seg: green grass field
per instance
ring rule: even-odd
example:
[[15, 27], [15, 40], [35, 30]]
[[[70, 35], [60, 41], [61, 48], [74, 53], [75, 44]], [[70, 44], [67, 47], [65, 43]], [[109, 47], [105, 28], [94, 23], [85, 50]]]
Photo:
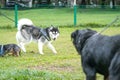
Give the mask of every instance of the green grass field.
[[[74, 17], [73, 10], [72, 8], [56, 8], [54, 9], [35, 9], [19, 10], [18, 13], [18, 19], [23, 18], [28, 18], [32, 20], [36, 26], [43, 26], [41, 27], [47, 26], [51, 26], [49, 25], [53, 24], [57, 26], [64, 26], [68, 27], [73, 25], [74, 24], [74, 20], [73, 15]], [[81, 26], [88, 27], [92, 26], [95, 27], [99, 26], [103, 26], [110, 23], [113, 20], [118, 16], [120, 16], [120, 10], [118, 9], [113, 10], [103, 9], [79, 9], [78, 7], [77, 12], [77, 26]], [[1, 24], [0, 26], [14, 26], [14, 22], [13, 22], [1, 15], [0, 16], [0, 21], [1, 23], [5, 23], [6, 24]], [[14, 10], [6, 10], [0, 9], [0, 12], [7, 16], [8, 17], [14, 20]], [[120, 21], [117, 23], [113, 25], [120, 25]]]
[[[120, 11], [118, 10], [113, 11], [109, 10], [103, 10], [105, 11], [99, 10], [77, 10], [79, 11], [77, 15], [78, 17], [78, 22], [77, 27], [73, 27], [73, 18], [72, 9], [33, 9], [31, 10], [24, 10], [19, 11], [19, 18], [20, 18], [24, 17], [32, 19], [35, 25], [44, 27], [48, 26], [52, 24], [59, 26], [60, 31], [60, 35], [59, 37], [53, 44], [58, 52], [55, 56], [45, 45], [44, 48], [44, 55], [40, 55], [38, 52], [38, 47], [37, 43], [32, 43], [28, 45], [26, 45], [27, 53], [21, 53], [21, 56], [17, 57], [15, 57], [7, 55], [5, 57], [1, 57], [0, 60], [0, 80], [48, 80], [85, 80], [85, 76], [82, 70], [80, 57], [76, 51], [71, 41], [70, 35], [74, 30], [79, 29], [84, 29], [85, 26], [95, 30], [99, 32], [103, 29], [104, 25], [106, 25], [112, 21], [116, 16], [118, 16]], [[15, 35], [16, 35], [17, 30], [18, 29], [14, 28], [14, 23], [11, 21], [2, 16], [0, 16], [0, 44], [15, 43], [16, 43]], [[112, 26], [109, 28], [104, 32], [101, 34], [107, 35], [111, 35], [120, 34], [120, 30], [119, 26], [120, 22], [119, 21], [114, 24], [118, 26]], [[14, 11], [5, 10], [1, 10], [2, 12], [6, 12], [5, 14], [9, 15], [9, 17], [14, 18], [14, 14], [13, 16]], [[98, 80], [102, 80], [103, 77], [101, 75], [97, 74], [97, 76]], [[101, 26], [102, 24], [102, 27], [98, 28], [99, 24]], [[84, 27], [83, 26], [81, 27], [80, 25], [84, 25]], [[96, 28], [92, 28], [96, 26]]]

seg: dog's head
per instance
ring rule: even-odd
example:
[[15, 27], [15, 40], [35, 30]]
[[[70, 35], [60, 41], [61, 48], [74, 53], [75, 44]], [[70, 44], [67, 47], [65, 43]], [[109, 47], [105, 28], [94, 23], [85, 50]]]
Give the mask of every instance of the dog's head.
[[71, 37], [73, 44], [78, 52], [80, 55], [81, 53], [81, 51], [83, 48], [86, 40], [90, 37], [96, 33], [97, 33], [97, 32], [90, 29], [86, 29], [82, 30], [77, 30], [71, 33]]
[[58, 37], [60, 33], [58, 27], [53, 27], [55, 26], [51, 25], [48, 30], [49, 34], [49, 36], [52, 40], [56, 40]]

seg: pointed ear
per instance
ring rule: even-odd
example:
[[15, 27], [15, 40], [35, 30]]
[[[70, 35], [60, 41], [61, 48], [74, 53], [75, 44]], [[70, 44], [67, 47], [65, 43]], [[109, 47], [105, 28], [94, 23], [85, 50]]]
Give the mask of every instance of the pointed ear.
[[51, 23], [51, 27], [55, 27], [52, 25]]
[[53, 25], [52, 24], [49, 28], [49, 30], [52, 30], [53, 29]]

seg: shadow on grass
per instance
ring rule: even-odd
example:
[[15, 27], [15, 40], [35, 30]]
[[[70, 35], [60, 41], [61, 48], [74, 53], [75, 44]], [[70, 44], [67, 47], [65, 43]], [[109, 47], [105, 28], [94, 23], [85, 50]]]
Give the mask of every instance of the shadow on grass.
[[0, 30], [16, 30], [17, 27], [9, 26], [10, 25], [6, 26], [0, 26]]

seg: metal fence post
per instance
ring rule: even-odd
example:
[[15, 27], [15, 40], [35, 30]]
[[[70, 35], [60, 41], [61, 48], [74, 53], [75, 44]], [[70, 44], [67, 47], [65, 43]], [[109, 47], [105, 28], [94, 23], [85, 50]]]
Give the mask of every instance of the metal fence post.
[[76, 0], [74, 0], [74, 26], [76, 26], [77, 22], [77, 18], [76, 20], [77, 15], [76, 17], [77, 11]]

